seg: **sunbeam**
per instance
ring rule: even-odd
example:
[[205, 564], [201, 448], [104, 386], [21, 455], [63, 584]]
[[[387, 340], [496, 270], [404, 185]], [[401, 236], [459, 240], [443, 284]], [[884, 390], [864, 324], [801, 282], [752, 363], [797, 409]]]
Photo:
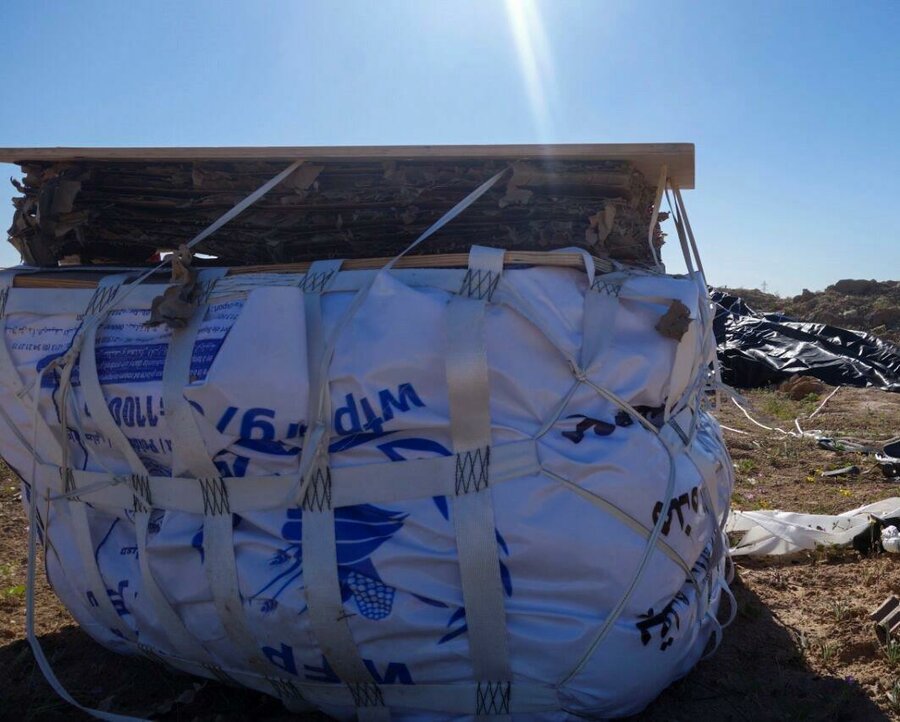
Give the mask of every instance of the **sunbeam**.
[[540, 14], [535, 0], [505, 0], [505, 5], [516, 47], [519, 63], [529, 101], [533, 121], [541, 139], [546, 140], [549, 136], [551, 125], [551, 115], [548, 94], [553, 77], [552, 59]]

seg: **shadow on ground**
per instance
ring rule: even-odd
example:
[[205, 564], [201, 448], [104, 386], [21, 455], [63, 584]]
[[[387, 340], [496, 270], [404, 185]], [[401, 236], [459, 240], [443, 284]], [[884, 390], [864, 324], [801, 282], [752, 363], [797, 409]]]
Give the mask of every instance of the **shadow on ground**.
[[[254, 720], [322, 722], [328, 719], [321, 715], [291, 716], [277, 699], [247, 689], [230, 687], [171, 671], [146, 659], [121, 656], [108, 651], [95, 642], [76, 625], [40, 637], [42, 647], [51, 665], [65, 688], [78, 702], [110, 712], [180, 722], [197, 721]], [[27, 641], [18, 640], [0, 648], [0, 720], [22, 722], [56, 722], [91, 719], [64, 702], [48, 685], [35, 661]]]
[[[733, 587], [739, 608], [736, 620], [726, 632], [722, 646], [711, 659], [700, 663], [689, 675], [665, 691], [643, 714], [630, 718], [631, 722], [723, 721], [818, 720], [863, 722], [889, 719], [853, 680], [822, 676], [807, 666], [794, 634], [767, 609], [756, 594], [738, 581]], [[158, 719], [199, 722], [252, 719], [273, 721], [302, 720], [306, 722], [327, 720], [322, 715], [290, 716], [273, 697], [175, 674], [144, 659], [126, 658], [107, 652], [74, 625], [40, 638], [46, 654], [65, 687], [80, 701], [116, 712]], [[80, 715], [58, 698], [45, 681], [26, 642], [21, 640], [0, 647], [0, 701], [0, 720], [49, 721], [80, 719]]]
[[721, 648], [709, 659], [702, 662], [684, 678], [670, 687], [642, 714], [629, 718], [629, 722], [674, 722], [704, 720], [727, 722], [822, 721], [872, 722], [892, 719], [869, 698], [864, 689], [852, 679], [821, 675], [807, 665], [796, 634], [777, 619], [752, 590], [736, 579], [732, 587], [737, 602], [738, 612], [734, 622], [725, 632]]

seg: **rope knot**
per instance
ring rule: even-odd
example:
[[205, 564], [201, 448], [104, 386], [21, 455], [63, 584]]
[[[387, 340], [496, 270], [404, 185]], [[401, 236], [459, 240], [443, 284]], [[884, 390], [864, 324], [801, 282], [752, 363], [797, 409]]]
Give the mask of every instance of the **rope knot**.
[[573, 359], [569, 359], [568, 362], [572, 373], [576, 379], [580, 382], [586, 382], [588, 377], [586, 373]]
[[80, 349], [82, 337], [79, 335], [74, 339], [71, 347], [62, 355], [53, 360], [50, 364], [51, 367], [64, 368], [69, 366], [74, 363], [80, 352]]

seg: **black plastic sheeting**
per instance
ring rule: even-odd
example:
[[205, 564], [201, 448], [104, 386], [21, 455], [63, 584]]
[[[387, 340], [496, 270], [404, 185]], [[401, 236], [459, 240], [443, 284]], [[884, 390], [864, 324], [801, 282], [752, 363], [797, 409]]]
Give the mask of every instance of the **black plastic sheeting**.
[[741, 298], [712, 290], [711, 296], [716, 306], [714, 328], [723, 380], [726, 384], [740, 388], [755, 388], [781, 382], [795, 375], [813, 376], [830, 385], [869, 386], [900, 393], [900, 347], [867, 333], [816, 323], [798, 322], [779, 314], [765, 314], [754, 312]]

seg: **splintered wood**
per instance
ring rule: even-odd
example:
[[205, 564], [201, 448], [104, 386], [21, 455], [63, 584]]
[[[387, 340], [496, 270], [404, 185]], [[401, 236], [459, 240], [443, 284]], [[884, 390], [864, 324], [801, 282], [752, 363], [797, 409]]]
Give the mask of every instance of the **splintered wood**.
[[[533, 160], [511, 163], [500, 159], [349, 160], [306, 163], [274, 190], [199, 245], [195, 251], [216, 256], [220, 265], [277, 264], [332, 258], [354, 259], [396, 255], [468, 193], [504, 167], [508, 173], [498, 184], [426, 244], [421, 253], [461, 253], [474, 244], [524, 251], [542, 251], [579, 246], [595, 256], [635, 265], [652, 264], [648, 235], [655, 190], [628, 160]], [[20, 194], [9, 238], [29, 264], [54, 267], [59, 262], [145, 264], [159, 253], [176, 249], [285, 167], [285, 162], [248, 160], [224, 161], [91, 160], [70, 162], [23, 162], [24, 181], [13, 181]], [[657, 225], [652, 236], [658, 248], [664, 239]]]

